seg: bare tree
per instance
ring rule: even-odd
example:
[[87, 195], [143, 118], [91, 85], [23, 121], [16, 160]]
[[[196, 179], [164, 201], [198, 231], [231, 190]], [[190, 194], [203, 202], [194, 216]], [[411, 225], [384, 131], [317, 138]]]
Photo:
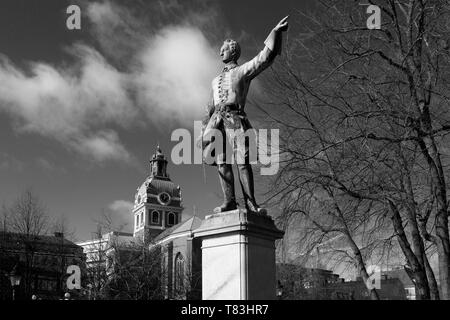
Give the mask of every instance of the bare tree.
[[6, 223], [7, 227], [10, 231], [22, 234], [28, 236], [36, 236], [46, 234], [48, 230], [49, 224], [48, 211], [46, 207], [36, 194], [34, 194], [31, 188], [28, 188], [16, 199], [10, 207], [4, 207], [4, 214], [6, 218]]
[[64, 215], [60, 215], [62, 216], [58, 217], [51, 223], [50, 230], [52, 234], [56, 234], [55, 233], [63, 235], [65, 239], [69, 240], [73, 242], [77, 242], [78, 240], [76, 236], [76, 229], [70, 226], [69, 220]]
[[159, 246], [152, 246], [151, 243], [145, 243], [138, 238], [126, 239], [121, 238], [121, 227], [115, 225], [111, 215], [103, 212], [100, 219], [97, 220], [98, 226], [97, 232], [92, 241], [92, 245], [87, 250], [88, 260], [90, 261], [87, 267], [87, 279], [85, 286], [89, 286], [91, 299], [113, 299], [145, 300], [162, 299], [162, 280], [163, 274], [161, 269], [163, 252]]
[[[83, 269], [81, 258], [72, 244], [68, 243], [64, 236], [73, 236], [73, 232], [64, 218], [54, 220], [50, 219], [47, 207], [39, 197], [34, 193], [32, 189], [28, 188], [9, 206], [3, 205], [3, 235], [6, 241], [5, 260], [10, 260], [15, 264], [19, 264], [23, 278], [23, 286], [25, 297], [30, 298], [34, 290], [41, 290], [48, 291], [39, 283], [47, 282], [48, 287], [52, 287], [53, 294], [63, 295], [67, 276], [66, 269], [69, 264], [77, 264]], [[11, 245], [17, 245], [17, 249], [11, 250]], [[55, 234], [54, 238], [49, 235], [52, 230]]]
[[[381, 7], [383, 23], [380, 30], [369, 30], [366, 26], [367, 14], [355, 2], [323, 1], [315, 14], [301, 14], [301, 34], [293, 40], [281, 65], [282, 72], [275, 73], [271, 88], [274, 98], [273, 104], [281, 108], [267, 113], [276, 126], [283, 129], [281, 156], [283, 166], [277, 179], [273, 198], [284, 201], [289, 212], [303, 213], [321, 234], [341, 233], [346, 236], [354, 258], [358, 261], [361, 276], [365, 278], [361, 248], [381, 247], [395, 235], [406, 261], [405, 267], [415, 282], [419, 298], [439, 298], [437, 282], [429, 261], [430, 250], [437, 250], [439, 262], [440, 298], [450, 299], [447, 177], [444, 169], [448, 164], [445, 145], [450, 127], [446, 108], [450, 94], [448, 83], [449, 63], [448, 36], [450, 31], [448, 23], [450, 10], [447, 1], [431, 0], [427, 1], [413, 0], [400, 2], [390, 1], [368, 1]], [[363, 239], [369, 234], [372, 238], [367, 244]]]
[[46, 234], [48, 230], [49, 224], [48, 211], [43, 203], [33, 192], [30, 187], [20, 194], [10, 207], [3, 206], [3, 213], [5, 218], [4, 225], [7, 231], [15, 233], [20, 237], [24, 247], [25, 264], [23, 272], [23, 281], [26, 296], [31, 296], [33, 276], [33, 270], [35, 263], [35, 255], [37, 251], [35, 237]]

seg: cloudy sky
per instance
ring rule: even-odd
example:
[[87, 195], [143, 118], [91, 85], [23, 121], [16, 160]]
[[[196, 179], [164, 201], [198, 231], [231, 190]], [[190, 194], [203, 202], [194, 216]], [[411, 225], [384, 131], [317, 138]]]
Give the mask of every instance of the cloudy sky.
[[[192, 131], [193, 121], [201, 117], [208, 97], [210, 82], [221, 69], [218, 53], [222, 40], [230, 37], [240, 41], [243, 53], [240, 62], [247, 60], [257, 53], [268, 33], [282, 17], [306, 6], [307, 1], [292, 0], [263, 2], [256, 0], [237, 1], [189, 0], [130, 1], [2, 0], [0, 4], [0, 202], [7, 205], [27, 187], [31, 187], [47, 205], [52, 216], [64, 216], [76, 230], [78, 239], [88, 239], [96, 229], [94, 221], [102, 211], [111, 213], [121, 223], [132, 225], [131, 206], [135, 191], [149, 172], [148, 162], [158, 142], [169, 159], [169, 172], [172, 179], [182, 187], [185, 208], [184, 219], [189, 218], [195, 205], [197, 215], [202, 217], [222, 200], [215, 169], [206, 167], [206, 182], [201, 165], [174, 165], [170, 163], [170, 152], [176, 143], [169, 140], [175, 128], [186, 128]], [[76, 3], [82, 11], [81, 30], [66, 29], [67, 7]], [[250, 117], [257, 117], [257, 110], [250, 102], [246, 107]], [[258, 96], [260, 84], [255, 83], [250, 94]], [[292, 24], [289, 33], [296, 32]]]

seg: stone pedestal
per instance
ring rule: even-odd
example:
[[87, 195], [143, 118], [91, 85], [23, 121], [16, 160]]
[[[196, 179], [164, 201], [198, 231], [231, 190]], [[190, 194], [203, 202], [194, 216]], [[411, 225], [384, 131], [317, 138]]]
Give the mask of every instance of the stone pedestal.
[[283, 237], [283, 232], [276, 228], [272, 218], [268, 216], [261, 216], [239, 209], [232, 211], [207, 216], [199, 228], [195, 232], [194, 236], [201, 239], [202, 247], [202, 300], [260, 300], [275, 299], [276, 295], [275, 240]]

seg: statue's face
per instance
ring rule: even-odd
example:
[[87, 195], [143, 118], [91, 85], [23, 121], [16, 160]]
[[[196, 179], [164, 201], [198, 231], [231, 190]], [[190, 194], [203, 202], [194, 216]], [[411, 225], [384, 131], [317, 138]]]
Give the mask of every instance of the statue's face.
[[233, 59], [233, 53], [230, 48], [230, 46], [226, 43], [224, 43], [221, 48], [220, 51], [220, 56], [222, 57], [222, 61], [225, 63], [231, 62]]

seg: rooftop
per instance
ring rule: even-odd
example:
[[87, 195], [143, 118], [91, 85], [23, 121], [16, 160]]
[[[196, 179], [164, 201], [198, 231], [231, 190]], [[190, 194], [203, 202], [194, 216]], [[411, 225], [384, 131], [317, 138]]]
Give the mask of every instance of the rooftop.
[[9, 247], [17, 246], [21, 246], [25, 243], [32, 243], [36, 246], [61, 246], [75, 248], [80, 248], [75, 243], [64, 238], [62, 234], [54, 235], [29, 235], [17, 233], [9, 232], [0, 232], [0, 245], [5, 245]]
[[160, 242], [169, 237], [170, 236], [176, 237], [177, 236], [196, 229], [200, 226], [202, 220], [195, 216], [191, 218], [172, 227], [167, 229], [157, 236], [154, 240], [156, 242]]

